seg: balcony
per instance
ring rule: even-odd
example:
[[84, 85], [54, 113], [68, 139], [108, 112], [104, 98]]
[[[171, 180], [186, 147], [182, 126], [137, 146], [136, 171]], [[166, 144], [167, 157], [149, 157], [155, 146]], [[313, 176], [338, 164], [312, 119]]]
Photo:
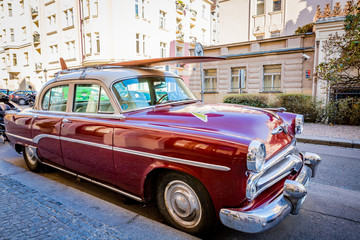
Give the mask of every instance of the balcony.
[[35, 8], [31, 7], [31, 14], [33, 18], [37, 17], [38, 15], [38, 8], [37, 7]]
[[8, 73], [17, 74], [20, 72], [20, 67], [16, 65], [9, 65], [11, 66], [7, 66], [6, 69]]
[[42, 63], [38, 63], [40, 62], [36, 63], [35, 64], [35, 71], [42, 71], [43, 67], [42, 69]]

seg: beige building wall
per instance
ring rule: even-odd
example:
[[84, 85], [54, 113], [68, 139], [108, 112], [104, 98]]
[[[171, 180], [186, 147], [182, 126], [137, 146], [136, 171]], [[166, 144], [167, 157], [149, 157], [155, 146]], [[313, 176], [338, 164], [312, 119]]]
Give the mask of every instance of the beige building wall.
[[[345, 6], [346, 0], [262, 0], [220, 0], [219, 3], [220, 8], [219, 25], [219, 44], [227, 44], [252, 40], [275, 37], [282, 36], [286, 36], [294, 34], [296, 29], [313, 22], [318, 4], [322, 9], [326, 4], [330, 4], [331, 9], [338, 2]], [[258, 8], [262, 7], [264, 9], [262, 13], [258, 13]], [[274, 3], [278, 3], [279, 5], [278, 9], [274, 9]]]
[[[216, 69], [217, 73], [217, 81], [216, 92], [212, 93], [204, 93], [204, 101], [210, 103], [218, 103], [222, 102], [224, 97], [229, 94], [238, 94], [239, 90], [231, 91], [231, 68], [242, 67], [246, 69], [245, 75], [246, 79], [245, 87], [241, 93], [255, 94], [259, 93], [273, 97], [277, 94], [282, 93], [297, 93], [312, 94], [314, 54], [315, 37], [314, 34], [303, 34], [293, 36], [281, 37], [270, 39], [244, 42], [236, 44], [229, 44], [204, 48], [205, 56], [222, 56], [227, 58], [227, 60], [217, 62], [203, 63], [203, 70]], [[264, 80], [264, 65], [281, 65], [281, 81], [280, 90], [276, 91], [264, 91], [263, 78]], [[195, 63], [192, 67], [193, 71], [190, 80], [190, 87], [200, 99], [201, 94], [200, 65]], [[308, 55], [309, 59], [304, 59], [303, 54]], [[311, 74], [307, 76], [307, 72]]]

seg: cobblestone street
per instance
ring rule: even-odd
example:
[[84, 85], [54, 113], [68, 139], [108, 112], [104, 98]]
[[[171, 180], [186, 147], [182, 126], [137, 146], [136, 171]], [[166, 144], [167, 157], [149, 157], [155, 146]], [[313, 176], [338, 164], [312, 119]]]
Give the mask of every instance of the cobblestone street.
[[60, 202], [46, 196], [42, 195], [35, 190], [28, 187], [6, 176], [0, 176], [0, 187], [1, 191], [0, 200], [0, 213], [1, 211], [0, 227], [1, 239], [27, 239], [31, 238], [42, 239], [129, 239], [127, 236], [107, 225], [101, 223], [96, 220], [83, 215], [79, 212], [65, 206]]

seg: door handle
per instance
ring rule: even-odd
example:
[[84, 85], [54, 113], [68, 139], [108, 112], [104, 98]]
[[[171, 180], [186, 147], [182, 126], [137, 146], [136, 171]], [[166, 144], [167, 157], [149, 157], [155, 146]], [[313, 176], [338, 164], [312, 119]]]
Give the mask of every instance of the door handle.
[[61, 121], [64, 123], [72, 123], [72, 121], [66, 118], [65, 118]]

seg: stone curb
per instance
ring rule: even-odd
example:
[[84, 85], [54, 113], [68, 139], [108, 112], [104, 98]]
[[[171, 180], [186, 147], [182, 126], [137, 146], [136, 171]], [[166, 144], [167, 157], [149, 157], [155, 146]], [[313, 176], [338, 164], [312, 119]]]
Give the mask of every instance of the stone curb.
[[339, 138], [333, 138], [317, 136], [305, 135], [300, 135], [296, 137], [296, 138], [298, 142], [307, 143], [318, 144], [323, 145], [336, 146], [350, 148], [359, 148], [360, 150], [360, 140], [356, 140]]

